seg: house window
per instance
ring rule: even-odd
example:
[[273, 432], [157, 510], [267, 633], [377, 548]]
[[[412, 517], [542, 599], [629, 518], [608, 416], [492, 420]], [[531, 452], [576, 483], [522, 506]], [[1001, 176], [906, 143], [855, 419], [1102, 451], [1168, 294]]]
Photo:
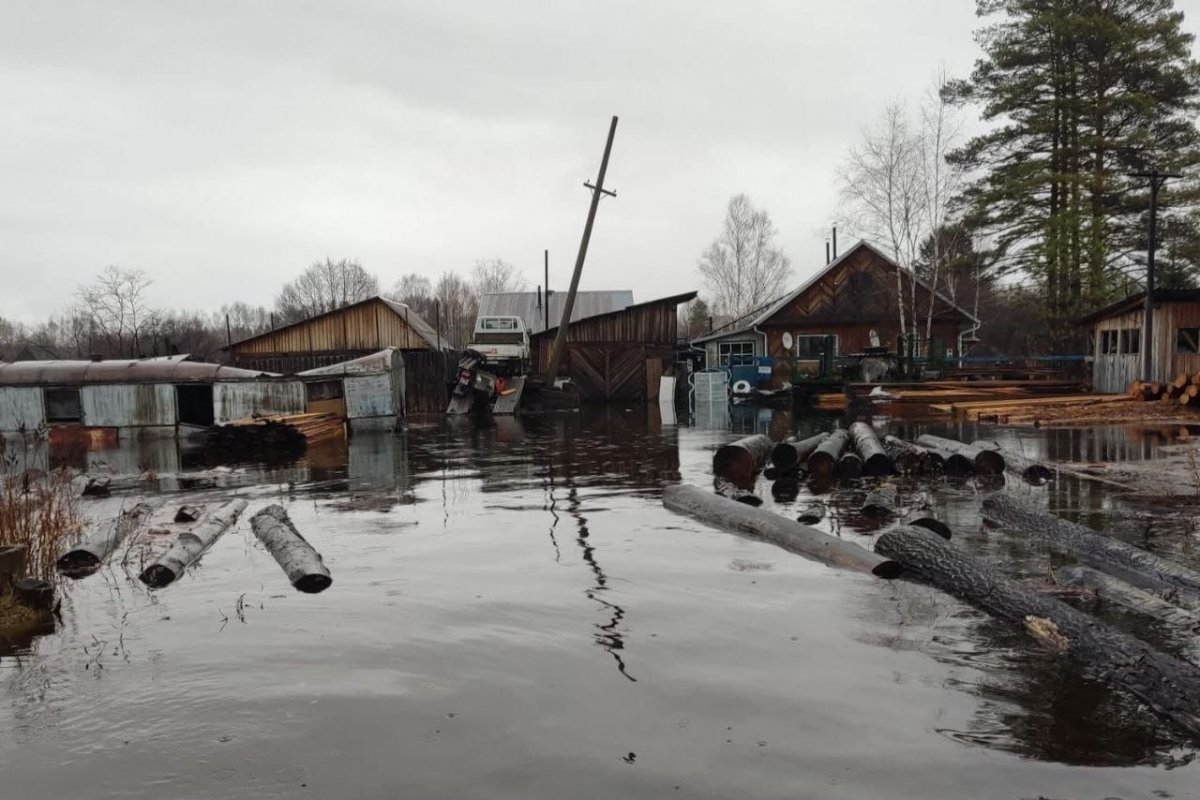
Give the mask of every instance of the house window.
[[1124, 329], [1120, 331], [1120, 352], [1123, 354], [1136, 354], [1139, 352], [1140, 336], [1140, 330], [1133, 328], [1131, 329]]
[[44, 393], [46, 409], [46, 418], [48, 422], [82, 422], [82, 411], [79, 388], [73, 387], [71, 388], [47, 388]]
[[1200, 352], [1200, 328], [1196, 327], [1183, 327], [1177, 329], [1177, 342], [1176, 346], [1177, 352], [1182, 353], [1196, 354]]
[[1104, 355], [1114, 355], [1118, 353], [1118, 336], [1119, 332], [1115, 330], [1104, 330], [1100, 332], [1100, 353]]
[[826, 339], [832, 339], [832, 355], [836, 356], [838, 351], [838, 336], [820, 334], [818, 335], [795, 335], [795, 354], [798, 359], [807, 360], [819, 360], [826, 348]]
[[718, 366], [728, 366], [732, 363], [743, 363], [746, 357], [752, 358], [755, 354], [754, 341], [730, 341], [718, 343]]

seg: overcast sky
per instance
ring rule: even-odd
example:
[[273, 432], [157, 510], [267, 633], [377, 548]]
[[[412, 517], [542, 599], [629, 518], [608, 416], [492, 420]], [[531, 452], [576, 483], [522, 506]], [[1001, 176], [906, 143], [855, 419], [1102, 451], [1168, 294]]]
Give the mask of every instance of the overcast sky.
[[[581, 183], [596, 173], [610, 116], [621, 117], [607, 182], [620, 196], [603, 201], [582, 282], [583, 288], [632, 288], [638, 301], [699, 287], [695, 259], [718, 232], [729, 195], [743, 191], [772, 214], [798, 280], [822, 266], [825, 230], [836, 217], [836, 167], [843, 151], [891, 97], [919, 98], [942, 62], [954, 74], [966, 74], [976, 57], [974, 3], [967, 0], [867, 0], [752, 2], [384, 2], [61, 2], [5, 0], [0, 6], [0, 316], [32, 322], [66, 306], [74, 287], [110, 263], [145, 270], [154, 280], [153, 301], [163, 307], [211, 310], [234, 300], [270, 305], [280, 284], [324, 256], [357, 258], [388, 287], [404, 272], [468, 271], [477, 258], [504, 257], [540, 284], [543, 247], [551, 250], [551, 286], [566, 287], [589, 201]], [[1200, 19], [1200, 0], [1188, 0], [1189, 29]]]

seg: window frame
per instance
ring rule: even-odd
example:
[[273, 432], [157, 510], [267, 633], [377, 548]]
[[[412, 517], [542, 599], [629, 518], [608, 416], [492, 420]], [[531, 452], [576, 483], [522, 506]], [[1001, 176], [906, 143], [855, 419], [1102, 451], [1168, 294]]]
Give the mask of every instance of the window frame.
[[[746, 339], [742, 340], [733, 340], [721, 341], [717, 343], [717, 367], [729, 367], [734, 356], [747, 356], [756, 357], [755, 343], [753, 339]], [[746, 345], [749, 347], [749, 352], [733, 352], [732, 347], [736, 345], [740, 347]]]
[[[46, 423], [62, 424], [83, 423], [83, 415], [81, 389], [77, 386], [54, 386], [43, 388], [43, 399]], [[52, 398], [52, 393], [59, 394], [73, 392], [74, 410], [78, 413], [68, 416], [60, 413], [52, 414], [51, 410]]]
[[827, 337], [832, 336], [833, 340], [833, 357], [837, 358], [840, 348], [840, 338], [838, 334], [797, 334], [793, 333], [793, 354], [797, 360], [808, 361], [816, 361], [820, 360], [821, 356], [819, 351], [815, 354], [810, 353], [806, 354], [801, 352], [800, 345], [801, 339], [809, 340], [818, 339], [823, 346], [823, 340]]
[[[1180, 326], [1176, 328], [1176, 337], [1175, 352], [1183, 354], [1200, 354], [1200, 327], [1194, 326]], [[1180, 339], [1185, 336], [1190, 336], [1191, 340], [1191, 348], [1180, 346]]]

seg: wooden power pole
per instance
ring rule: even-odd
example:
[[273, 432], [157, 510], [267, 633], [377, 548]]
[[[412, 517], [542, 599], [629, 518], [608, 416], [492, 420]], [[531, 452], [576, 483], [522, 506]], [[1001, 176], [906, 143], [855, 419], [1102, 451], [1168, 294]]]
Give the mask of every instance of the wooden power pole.
[[615, 192], [608, 191], [603, 188], [606, 172], [618, 122], [618, 117], [613, 115], [599, 171], [595, 185], [585, 182], [584, 186], [592, 190], [592, 197], [568, 293], [564, 304], [562, 316], [550, 355], [547, 382], [549, 386], [553, 387], [565, 348], [567, 333], [582, 271], [601, 195], [617, 196]]
[[1142, 359], [1142, 376], [1144, 381], [1154, 382], [1153, 367], [1154, 306], [1153, 301], [1155, 289], [1155, 262], [1157, 242], [1157, 227], [1158, 193], [1168, 178], [1178, 178], [1182, 175], [1159, 172], [1156, 167], [1152, 167], [1148, 172], [1134, 173], [1130, 177], [1149, 179], [1150, 188], [1148, 246], [1147, 257], [1147, 270], [1142, 340], [1140, 344]]

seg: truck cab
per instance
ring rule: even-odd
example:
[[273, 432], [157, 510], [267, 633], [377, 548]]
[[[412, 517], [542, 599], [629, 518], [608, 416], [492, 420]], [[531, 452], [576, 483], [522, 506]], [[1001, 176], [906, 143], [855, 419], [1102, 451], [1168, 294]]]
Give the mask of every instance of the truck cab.
[[480, 367], [495, 374], [505, 376], [523, 375], [528, 371], [530, 358], [530, 342], [528, 328], [522, 318], [514, 316], [482, 316], [477, 318], [474, 331], [468, 349], [478, 353], [484, 358]]

